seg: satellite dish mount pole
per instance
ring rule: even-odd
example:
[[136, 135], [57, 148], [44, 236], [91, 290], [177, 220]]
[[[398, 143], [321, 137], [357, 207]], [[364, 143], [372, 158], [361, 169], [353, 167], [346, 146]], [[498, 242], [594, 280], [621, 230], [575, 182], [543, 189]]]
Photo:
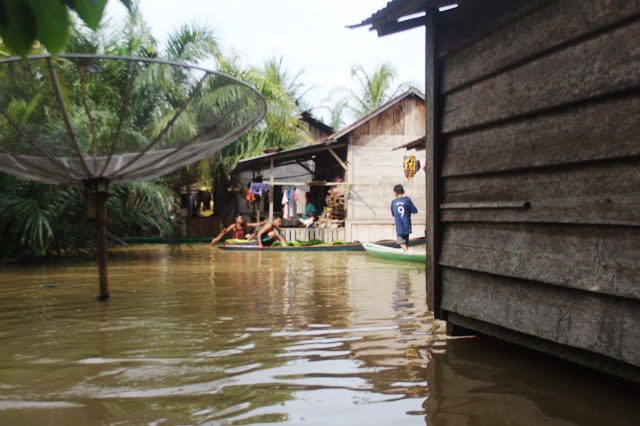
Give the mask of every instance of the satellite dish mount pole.
[[108, 261], [108, 230], [107, 226], [108, 222], [107, 207], [107, 203], [109, 180], [102, 178], [97, 178], [84, 181], [87, 204], [87, 220], [95, 220], [97, 233], [98, 249], [99, 275], [99, 294], [96, 300], [104, 301], [110, 298], [108, 282], [108, 273], [107, 269]]

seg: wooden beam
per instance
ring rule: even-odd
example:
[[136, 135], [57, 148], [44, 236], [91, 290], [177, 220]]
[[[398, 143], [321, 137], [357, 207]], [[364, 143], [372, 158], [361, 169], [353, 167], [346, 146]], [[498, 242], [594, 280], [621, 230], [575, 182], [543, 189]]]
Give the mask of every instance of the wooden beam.
[[[274, 217], [274, 198], [273, 191], [269, 191], [269, 221], [272, 222]], [[270, 160], [270, 170], [271, 174], [270, 179], [270, 185], [273, 186], [274, 180], [274, 176], [275, 172], [274, 167], [274, 160], [273, 156]]]
[[440, 210], [477, 209], [526, 209], [531, 207], [530, 201], [504, 201], [500, 202], [464, 202], [440, 204]]
[[329, 153], [335, 158], [338, 163], [342, 166], [344, 170], [347, 170], [348, 168], [347, 166], [334, 151], [333, 149], [329, 148], [328, 149]]
[[351, 182], [326, 182], [322, 181], [300, 182], [290, 182], [281, 181], [277, 182], [267, 182], [268, 185], [273, 186], [304, 186], [302, 185], [311, 186], [329, 186], [352, 185], [379, 185], [379, 182], [359, 182], [355, 183]]
[[299, 166], [303, 168], [313, 175], [315, 174], [315, 171], [310, 168], [305, 164], [301, 161], [296, 161], [296, 162]]
[[374, 27], [377, 32], [378, 36], [381, 37], [403, 31], [418, 27], [425, 25], [425, 16], [421, 16], [419, 17], [397, 22], [397, 21], [390, 22], [376, 25]]
[[438, 9], [428, 9], [425, 18], [426, 31], [425, 54], [425, 91], [426, 127], [425, 131], [426, 163], [426, 180], [427, 254], [426, 269], [427, 303], [429, 310], [433, 311], [436, 319], [442, 319], [441, 308], [441, 272], [438, 264], [441, 247], [441, 233], [439, 218], [440, 192], [440, 173], [441, 169], [440, 148], [440, 83], [438, 54], [439, 50], [438, 37]]

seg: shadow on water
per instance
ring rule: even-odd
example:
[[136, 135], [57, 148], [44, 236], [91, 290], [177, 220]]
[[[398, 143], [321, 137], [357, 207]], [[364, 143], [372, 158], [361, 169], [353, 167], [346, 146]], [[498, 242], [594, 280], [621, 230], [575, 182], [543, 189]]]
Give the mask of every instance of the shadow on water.
[[68, 425], [223, 425], [227, 424], [384, 425], [533, 425], [634, 424], [640, 412], [636, 405], [637, 387], [485, 338], [446, 339], [441, 326], [426, 309], [425, 271], [410, 265], [381, 262], [361, 253], [237, 253], [221, 251], [204, 246], [185, 247], [179, 256], [169, 256], [169, 247], [137, 246], [114, 253], [110, 269], [112, 299], [105, 303], [94, 302], [98, 275], [92, 263], [64, 262], [36, 267], [0, 266], [0, 425], [29, 424]]

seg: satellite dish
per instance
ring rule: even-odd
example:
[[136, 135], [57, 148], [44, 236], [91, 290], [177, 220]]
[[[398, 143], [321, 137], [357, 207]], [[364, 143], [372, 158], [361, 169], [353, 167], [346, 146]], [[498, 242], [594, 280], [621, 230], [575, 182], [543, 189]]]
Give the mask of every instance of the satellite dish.
[[105, 202], [109, 185], [152, 179], [172, 172], [207, 157], [242, 136], [262, 119], [266, 111], [265, 101], [257, 91], [247, 84], [227, 75], [191, 65], [148, 58], [78, 54], [66, 54], [53, 57], [49, 55], [7, 58], [0, 60], [0, 171], [29, 180], [52, 184], [84, 185], [100, 231], [100, 299], [109, 298], [106, 273], [106, 211]]

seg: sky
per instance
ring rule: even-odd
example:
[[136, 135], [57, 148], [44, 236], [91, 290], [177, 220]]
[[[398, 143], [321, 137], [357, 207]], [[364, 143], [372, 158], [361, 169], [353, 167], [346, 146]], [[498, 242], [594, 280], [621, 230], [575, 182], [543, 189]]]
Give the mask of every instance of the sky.
[[[379, 38], [375, 31], [369, 31], [367, 26], [349, 30], [345, 26], [359, 23], [386, 5], [389, 0], [141, 0], [141, 11], [153, 34], [162, 43], [166, 40], [166, 35], [183, 24], [196, 23], [210, 27], [217, 36], [224, 50], [232, 48], [239, 52], [245, 65], [260, 65], [270, 58], [283, 58], [283, 65], [291, 76], [303, 71], [299, 79], [306, 91], [305, 99], [313, 106], [321, 105], [333, 89], [340, 86], [355, 87], [349, 71], [352, 65], [359, 64], [368, 72], [373, 72], [376, 66], [384, 62], [392, 63], [398, 74], [397, 84], [404, 82], [413, 82], [419, 89], [424, 90], [424, 61], [425, 29], [421, 27]], [[108, 0], [106, 15], [116, 18], [124, 13], [119, 1]], [[327, 120], [326, 110], [318, 109], [311, 111], [316, 117]]]

